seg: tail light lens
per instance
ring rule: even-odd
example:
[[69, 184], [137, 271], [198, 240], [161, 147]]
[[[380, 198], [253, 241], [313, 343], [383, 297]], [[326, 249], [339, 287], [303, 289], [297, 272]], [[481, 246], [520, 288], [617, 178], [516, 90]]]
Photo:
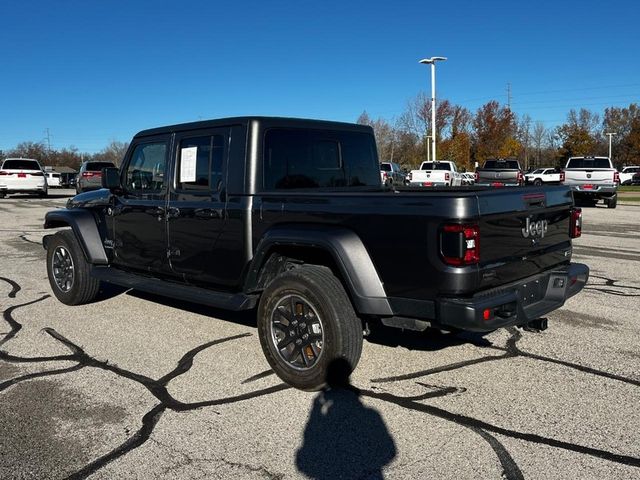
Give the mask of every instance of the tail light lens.
[[443, 260], [447, 265], [458, 266], [464, 266], [478, 264], [480, 257], [480, 237], [479, 226], [476, 224], [446, 224], [442, 226], [440, 233], [440, 253]]
[[577, 238], [581, 236], [582, 224], [582, 209], [574, 207], [571, 211], [570, 224], [570, 238]]
[[614, 174], [614, 183], [618, 184], [620, 183], [620, 179], [619, 172], [615, 171]]
[[474, 172], [474, 180], [475, 182], [479, 182], [479, 174], [478, 172]]
[[94, 176], [94, 172], [86, 171], [82, 173], [82, 177], [85, 178], [93, 177]]
[[524, 177], [522, 172], [520, 170], [517, 174], [517, 183], [519, 184], [523, 184], [524, 182]]
[[560, 172], [560, 183], [564, 183], [565, 181], [565, 172]]
[[449, 181], [450, 179], [450, 174], [447, 172], [445, 172], [445, 181]]

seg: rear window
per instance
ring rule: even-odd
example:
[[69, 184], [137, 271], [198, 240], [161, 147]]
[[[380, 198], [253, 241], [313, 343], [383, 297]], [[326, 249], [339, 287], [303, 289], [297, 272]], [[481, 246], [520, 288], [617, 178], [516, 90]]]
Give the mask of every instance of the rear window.
[[384, 163], [380, 165], [380, 170], [385, 171], [392, 171], [391, 164], [386, 163], [385, 165]]
[[518, 162], [513, 160], [489, 160], [485, 162], [484, 168], [491, 169], [519, 169]]
[[308, 129], [269, 129], [265, 135], [263, 186], [268, 190], [329, 188], [379, 186], [379, 167], [373, 137], [369, 134], [354, 132], [315, 130]]
[[109, 162], [89, 162], [86, 167], [86, 171], [96, 171], [96, 172], [100, 171], [104, 168], [116, 167], [113, 163]]
[[17, 159], [13, 160], [5, 160], [2, 166], [2, 169], [11, 170], [41, 170], [39, 163], [34, 160]]
[[421, 165], [421, 170], [446, 170], [450, 172], [451, 168], [449, 163], [433, 162], [426, 162]]
[[572, 169], [573, 168], [580, 169], [601, 168], [605, 168], [607, 169], [612, 168], [610, 162], [608, 158], [573, 158], [569, 160], [566, 168]]

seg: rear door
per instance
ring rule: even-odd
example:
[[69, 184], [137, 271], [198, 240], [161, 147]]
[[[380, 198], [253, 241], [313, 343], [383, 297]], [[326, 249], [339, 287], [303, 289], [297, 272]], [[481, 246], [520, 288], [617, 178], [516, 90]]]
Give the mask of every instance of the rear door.
[[226, 263], [223, 257], [224, 253], [215, 247], [223, 231], [226, 220], [225, 208], [226, 198], [226, 177], [230, 132], [229, 127], [224, 127], [183, 133], [176, 136], [175, 162], [176, 169], [167, 207], [168, 254], [171, 271], [186, 280], [196, 283], [222, 283]]

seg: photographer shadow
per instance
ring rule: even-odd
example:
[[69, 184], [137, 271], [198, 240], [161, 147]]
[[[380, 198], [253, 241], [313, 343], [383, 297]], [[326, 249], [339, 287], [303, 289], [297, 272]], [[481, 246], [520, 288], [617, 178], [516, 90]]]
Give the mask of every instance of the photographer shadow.
[[397, 451], [394, 441], [378, 411], [362, 404], [358, 389], [349, 384], [349, 376], [352, 368], [345, 359], [336, 359], [329, 365], [326, 386], [314, 399], [313, 406], [304, 434], [303, 444], [296, 454], [296, 465], [299, 471], [315, 480], [350, 478], [383, 479], [382, 469], [395, 458]]

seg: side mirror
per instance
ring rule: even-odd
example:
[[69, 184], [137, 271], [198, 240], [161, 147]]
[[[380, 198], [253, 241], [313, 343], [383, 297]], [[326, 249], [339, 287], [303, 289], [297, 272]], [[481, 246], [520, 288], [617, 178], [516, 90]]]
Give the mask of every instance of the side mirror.
[[102, 178], [101, 176], [102, 187], [108, 189], [112, 191], [121, 189], [120, 176], [120, 172], [118, 168], [112, 167], [102, 168]]

